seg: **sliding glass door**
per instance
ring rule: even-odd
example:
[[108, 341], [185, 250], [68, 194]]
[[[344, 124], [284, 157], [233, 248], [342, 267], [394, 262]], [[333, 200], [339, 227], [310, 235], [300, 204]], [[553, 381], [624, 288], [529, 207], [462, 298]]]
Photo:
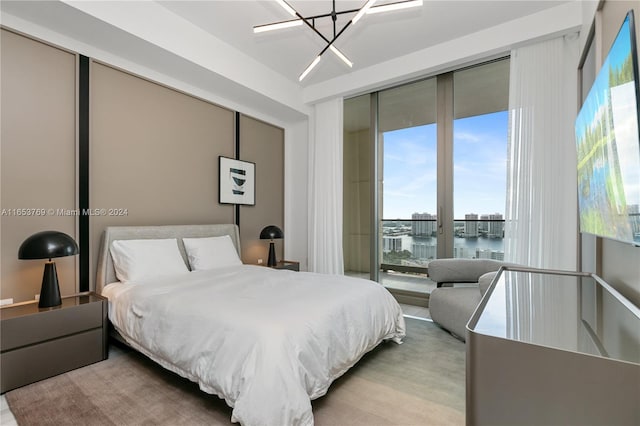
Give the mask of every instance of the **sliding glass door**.
[[386, 286], [402, 292], [419, 292], [426, 291], [423, 277], [427, 270], [428, 261], [437, 257], [437, 173], [438, 156], [437, 137], [437, 78], [431, 78], [414, 83], [381, 91], [378, 95], [378, 118], [377, 141], [380, 157], [378, 168], [381, 178], [379, 204], [380, 250], [378, 267], [380, 271], [379, 280]]
[[453, 72], [454, 104], [453, 139], [453, 188], [454, 234], [453, 253], [447, 253], [456, 258], [484, 258], [504, 260], [503, 240], [507, 169], [508, 111], [509, 60], [502, 60]]
[[504, 59], [437, 76], [409, 84], [346, 100], [344, 106], [344, 238], [345, 270], [347, 274], [366, 276], [379, 281], [393, 292], [418, 301], [427, 298], [434, 284], [427, 279], [429, 260], [446, 257], [501, 258], [502, 250], [503, 217], [505, 198], [508, 86], [509, 60]]

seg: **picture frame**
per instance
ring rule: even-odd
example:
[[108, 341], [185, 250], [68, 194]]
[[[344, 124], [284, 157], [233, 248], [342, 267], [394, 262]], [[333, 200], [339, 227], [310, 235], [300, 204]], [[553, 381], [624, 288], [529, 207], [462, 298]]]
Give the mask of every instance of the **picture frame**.
[[255, 205], [255, 163], [219, 156], [219, 204], [225, 204]]

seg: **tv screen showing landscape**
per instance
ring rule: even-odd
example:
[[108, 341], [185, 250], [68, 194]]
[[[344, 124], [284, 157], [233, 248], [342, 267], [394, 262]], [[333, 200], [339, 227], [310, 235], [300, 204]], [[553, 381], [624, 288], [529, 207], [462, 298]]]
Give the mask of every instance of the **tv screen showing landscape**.
[[638, 65], [633, 18], [633, 13], [629, 12], [576, 119], [577, 168], [580, 227], [582, 232], [640, 245], [640, 139], [638, 127]]

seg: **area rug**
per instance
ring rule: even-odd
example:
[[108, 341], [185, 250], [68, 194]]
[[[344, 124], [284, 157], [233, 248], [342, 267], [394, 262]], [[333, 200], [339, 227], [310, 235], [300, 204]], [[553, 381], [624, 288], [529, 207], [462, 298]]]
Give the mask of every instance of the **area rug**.
[[[8, 392], [6, 399], [19, 425], [230, 425], [231, 410], [222, 399], [200, 391], [197, 385], [162, 368], [139, 353], [123, 348], [111, 348], [109, 360], [104, 361]], [[465, 344], [457, 340], [431, 322], [407, 319], [407, 336], [402, 346], [389, 342], [383, 343], [362, 358], [359, 363], [332, 384], [327, 395], [313, 401], [314, 420], [316, 425], [408, 425], [464, 425], [465, 372]]]

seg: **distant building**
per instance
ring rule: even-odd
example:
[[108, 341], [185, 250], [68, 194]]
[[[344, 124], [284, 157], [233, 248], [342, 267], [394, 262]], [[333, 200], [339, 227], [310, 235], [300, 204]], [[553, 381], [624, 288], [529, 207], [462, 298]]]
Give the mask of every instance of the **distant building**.
[[465, 214], [465, 237], [479, 237], [479, 230], [478, 215], [473, 213]]
[[412, 253], [415, 258], [424, 260], [429, 259], [435, 259], [437, 255], [436, 250], [436, 245], [429, 245], [425, 243], [412, 243]]
[[436, 234], [437, 226], [437, 216], [427, 213], [412, 213], [412, 235], [417, 236], [423, 236], [430, 237]]
[[480, 218], [481, 222], [479, 224], [479, 233], [486, 235], [488, 234], [489, 230], [489, 224], [488, 219], [489, 221], [489, 215], [484, 214], [486, 215], [481, 215]]
[[473, 258], [475, 254], [475, 252], [468, 248], [463, 246], [454, 246], [454, 252], [453, 257], [456, 258]]
[[489, 215], [488, 230], [488, 236], [491, 238], [504, 238], [504, 228], [503, 215], [499, 213]]
[[491, 259], [500, 261], [504, 261], [504, 252], [495, 250], [477, 248], [476, 250], [476, 254], [475, 258], [480, 259]]
[[383, 236], [383, 252], [388, 253], [393, 251], [398, 252], [402, 251], [402, 237], [398, 236]]

